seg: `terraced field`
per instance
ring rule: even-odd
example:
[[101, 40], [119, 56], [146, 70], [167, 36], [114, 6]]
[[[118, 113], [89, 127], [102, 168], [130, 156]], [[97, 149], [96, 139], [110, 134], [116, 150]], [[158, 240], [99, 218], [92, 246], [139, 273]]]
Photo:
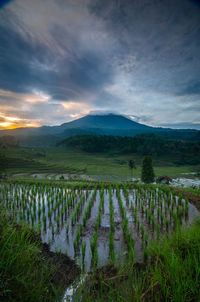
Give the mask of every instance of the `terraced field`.
[[152, 186], [137, 184], [110, 184], [98, 183], [94, 186], [86, 182], [78, 185], [54, 184], [31, 184], [5, 183], [1, 184], [1, 193], [0, 197], [3, 204], [15, 217], [20, 224], [27, 223], [38, 230], [43, 241], [49, 243], [52, 251], [59, 251], [65, 253], [80, 264], [84, 270], [88, 271], [95, 267], [103, 265], [110, 262], [114, 263], [124, 262], [128, 260], [129, 262], [140, 261], [148, 258], [148, 252], [147, 248], [154, 237], [158, 239], [162, 237], [164, 233], [171, 233], [182, 224], [187, 224], [192, 222], [198, 213], [194, 205], [190, 204], [187, 198], [183, 198], [182, 194], [171, 191], [169, 187]]

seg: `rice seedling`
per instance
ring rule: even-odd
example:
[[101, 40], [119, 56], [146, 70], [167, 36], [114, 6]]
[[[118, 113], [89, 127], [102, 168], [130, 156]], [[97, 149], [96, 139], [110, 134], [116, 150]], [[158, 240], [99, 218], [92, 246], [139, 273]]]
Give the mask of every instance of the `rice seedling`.
[[35, 219], [33, 213], [31, 213], [31, 221], [32, 227], [34, 225], [34, 221]]
[[178, 207], [177, 210], [177, 216], [179, 220], [180, 223], [182, 223], [183, 209], [182, 207]]
[[143, 240], [144, 236], [145, 230], [144, 227], [144, 226], [145, 225], [141, 224], [141, 235]]
[[185, 212], [185, 217], [188, 217], [189, 209], [189, 208], [188, 204], [185, 204], [185, 210], [184, 208]]
[[68, 237], [69, 231], [69, 224], [67, 224], [66, 229], [66, 234]]
[[43, 224], [45, 231], [46, 229], [46, 216], [44, 214], [43, 219]]
[[[114, 242], [114, 233], [118, 231], [118, 226], [115, 230], [114, 212], [115, 208], [115, 201], [112, 194], [116, 194], [122, 221], [121, 225], [124, 239], [128, 252], [128, 258], [131, 262], [134, 258], [134, 251], [133, 230], [137, 228], [140, 233], [141, 240], [146, 247], [151, 237], [146, 240], [147, 232], [145, 229], [146, 221], [150, 224], [155, 233], [156, 238], [160, 238], [162, 233], [171, 231], [169, 229], [178, 227], [180, 223], [185, 222], [190, 213], [189, 200], [180, 194], [177, 196], [176, 192], [171, 192], [168, 188], [137, 185], [123, 184], [105, 184], [93, 183], [91, 188], [87, 183], [67, 186], [62, 184], [54, 184], [50, 183], [45, 185], [38, 182], [37, 184], [2, 184], [0, 195], [5, 207], [10, 210], [20, 223], [28, 222], [32, 227], [42, 223], [43, 231], [50, 229], [53, 236], [55, 226], [61, 231], [68, 216], [69, 220], [64, 233], [68, 236], [70, 224], [73, 224], [72, 233], [72, 242], [66, 239], [66, 245], [75, 245], [76, 251], [79, 248], [83, 229], [90, 217], [96, 196], [95, 192], [98, 187], [100, 199], [97, 211], [97, 217], [93, 225], [97, 238], [102, 219], [104, 212], [109, 208], [110, 228], [108, 235], [109, 258], [111, 262], [115, 261], [117, 255], [114, 249], [114, 243], [117, 248], [118, 242]], [[96, 245], [93, 254], [93, 263], [98, 263], [97, 259], [102, 256], [98, 254], [98, 250]], [[76, 226], [86, 201], [87, 201], [80, 223], [76, 228]], [[104, 194], [109, 193], [109, 198], [104, 200]], [[130, 224], [130, 217], [133, 217], [134, 225]], [[63, 232], [58, 232], [55, 236], [62, 236]], [[132, 214], [129, 218], [128, 212]]]
[[82, 267], [84, 268], [85, 255], [86, 249], [86, 242], [82, 242], [81, 247], [82, 262]]
[[113, 263], [115, 260], [114, 242], [114, 213], [113, 204], [112, 195], [111, 186], [109, 186], [109, 202], [110, 218], [110, 225], [109, 242], [109, 248], [110, 258]]
[[90, 215], [91, 211], [91, 209], [93, 205], [96, 195], [97, 190], [97, 186], [95, 186], [92, 196], [89, 201], [87, 206], [83, 215], [83, 224], [85, 228], [85, 226], [87, 221]]
[[160, 216], [161, 221], [161, 225], [163, 225], [164, 220], [164, 216], [162, 212]]
[[156, 231], [157, 239], [161, 238], [160, 237], [161, 229], [160, 231], [160, 227], [157, 223], [156, 227]]
[[54, 225], [54, 223], [52, 223], [51, 228], [52, 235], [54, 236], [55, 232]]
[[[120, 193], [119, 188], [120, 187], [116, 186], [116, 190], [118, 199], [118, 202], [120, 207], [122, 218], [123, 218], [122, 227], [123, 232], [125, 241], [127, 246], [128, 250], [129, 261], [133, 262], [135, 257], [134, 248], [134, 242], [132, 238], [132, 235], [128, 229], [128, 220], [127, 218], [125, 209], [122, 202]], [[136, 219], [137, 221], [137, 218]]]
[[168, 218], [165, 218], [165, 224], [167, 233], [169, 229], [169, 222]]
[[59, 230], [60, 224], [60, 216], [57, 216], [56, 220], [57, 226], [58, 231]]
[[181, 205], [183, 196], [181, 193], [179, 193], [178, 198], [178, 205]]
[[96, 267], [96, 266], [98, 262], [98, 258], [97, 243], [97, 239], [98, 237], [97, 232], [95, 232], [93, 237], [90, 241], [90, 245], [92, 256], [92, 262], [94, 267]]
[[147, 262], [149, 254], [148, 251], [147, 247], [145, 246], [143, 250], [143, 261], [146, 262]]
[[137, 215], [137, 208], [135, 206], [134, 211], [134, 219], [136, 223]]
[[152, 214], [151, 217], [151, 222], [153, 231], [154, 231], [155, 225], [155, 218]]
[[148, 233], [145, 233], [144, 238], [144, 242], [147, 247], [149, 239]]

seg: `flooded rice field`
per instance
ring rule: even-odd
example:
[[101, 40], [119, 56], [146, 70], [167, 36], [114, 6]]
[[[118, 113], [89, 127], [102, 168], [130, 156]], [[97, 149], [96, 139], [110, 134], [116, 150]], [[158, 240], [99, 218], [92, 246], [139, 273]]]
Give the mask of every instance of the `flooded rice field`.
[[81, 184], [78, 186], [55, 184], [37, 184], [33, 185], [27, 184], [23, 185], [6, 183], [1, 185], [1, 192], [0, 197], [1, 201], [8, 210], [13, 212], [18, 222], [22, 223], [26, 222], [39, 231], [41, 235], [42, 241], [48, 243], [52, 251], [62, 252], [72, 258], [87, 271], [91, 271], [94, 266], [101, 266], [110, 262], [136, 261], [142, 261], [147, 255], [147, 248], [153, 238], [161, 238], [165, 232], [170, 233], [181, 224], [190, 224], [198, 214], [197, 209], [185, 198], [180, 194], [178, 195], [167, 187], [154, 187], [138, 184], [134, 185], [111, 185], [105, 188], [103, 184], [95, 186]]

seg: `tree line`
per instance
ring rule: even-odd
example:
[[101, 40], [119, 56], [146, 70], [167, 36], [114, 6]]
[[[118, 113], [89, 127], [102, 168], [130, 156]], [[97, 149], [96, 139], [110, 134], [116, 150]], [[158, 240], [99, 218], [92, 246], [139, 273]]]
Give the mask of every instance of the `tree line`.
[[125, 154], [126, 153], [133, 153], [144, 156], [147, 155], [155, 156], [168, 155], [178, 155], [179, 161], [180, 162], [176, 164], [196, 164], [200, 163], [200, 142], [188, 142], [179, 140], [175, 140], [164, 138], [154, 134], [143, 134], [133, 137], [126, 137], [107, 135], [77, 135], [69, 138], [59, 143], [59, 145], [69, 146], [76, 148], [85, 152], [94, 153], [99, 153], [116, 152]]

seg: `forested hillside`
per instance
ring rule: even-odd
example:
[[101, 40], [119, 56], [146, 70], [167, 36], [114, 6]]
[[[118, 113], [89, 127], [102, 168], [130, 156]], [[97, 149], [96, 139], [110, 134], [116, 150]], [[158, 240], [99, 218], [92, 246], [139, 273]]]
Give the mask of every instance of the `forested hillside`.
[[200, 163], [200, 142], [188, 142], [177, 140], [168, 139], [158, 136], [154, 134], [144, 134], [133, 137], [127, 137], [100, 135], [77, 135], [69, 138], [60, 142], [58, 145], [72, 147], [86, 152], [95, 153], [109, 152], [126, 153], [134, 153], [140, 155], [145, 155], [160, 156], [164, 155], [171, 156], [177, 156], [174, 158], [178, 159], [177, 164], [195, 164]]

